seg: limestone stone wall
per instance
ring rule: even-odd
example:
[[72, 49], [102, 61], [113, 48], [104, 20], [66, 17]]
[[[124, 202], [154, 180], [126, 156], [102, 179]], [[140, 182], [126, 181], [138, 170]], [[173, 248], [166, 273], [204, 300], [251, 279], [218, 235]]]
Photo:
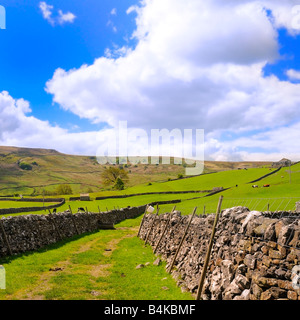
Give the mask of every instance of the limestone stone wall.
[[[208, 300], [268, 300], [279, 299], [300, 300], [300, 285], [294, 285], [300, 279], [299, 275], [295, 274], [295, 270], [300, 263], [300, 223], [299, 214], [289, 212], [265, 213], [254, 211], [250, 212], [248, 208], [242, 207], [236, 207], [222, 211], [218, 224], [209, 265], [201, 298]], [[182, 247], [177, 257], [172, 274], [183, 291], [189, 291], [196, 295], [199, 280], [202, 270], [215, 216], [215, 214], [194, 216], [193, 220]], [[157, 254], [167, 261], [167, 269], [171, 263], [191, 216], [181, 216], [180, 212], [175, 212], [157, 251]], [[158, 216], [147, 214], [139, 236], [145, 240], [153, 220], [155, 220], [152, 230], [148, 237], [149, 243], [155, 248], [169, 215], [165, 214]]]
[[36, 250], [64, 239], [70, 238], [76, 235], [99, 230], [103, 224], [116, 224], [126, 219], [130, 219], [135, 218], [145, 212], [145, 206], [134, 207], [100, 213], [88, 213], [80, 212], [72, 215], [69, 211], [48, 215], [25, 215], [13, 217], [6, 217], [1, 219], [0, 234], [0, 257], [2, 257], [10, 255], [9, 246], [13, 254], [17, 254]]

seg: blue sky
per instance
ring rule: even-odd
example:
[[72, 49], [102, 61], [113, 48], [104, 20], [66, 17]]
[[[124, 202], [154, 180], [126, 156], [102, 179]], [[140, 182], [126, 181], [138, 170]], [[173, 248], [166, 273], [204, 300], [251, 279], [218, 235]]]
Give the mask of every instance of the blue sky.
[[[299, 161], [300, 149], [298, 141], [300, 125], [300, 7], [296, 0], [281, 1], [277, 0], [246, 1], [196, 0], [100, 0], [72, 1], [0, 0], [0, 5], [6, 9], [6, 30], [0, 29], [0, 145], [53, 148], [63, 152], [77, 154], [95, 154], [97, 149], [103, 145], [112, 129], [117, 129], [119, 121], [127, 121], [129, 130], [142, 129], [149, 133], [153, 129], [205, 129], [205, 158], [216, 160], [277, 160], [282, 157], [289, 157]], [[137, 143], [135, 152], [145, 151], [144, 146]]]
[[[289, 35], [286, 29], [283, 28], [278, 30], [278, 40], [280, 48], [279, 49], [280, 58], [273, 63], [268, 63], [264, 69], [266, 75], [274, 74], [278, 77], [283, 80], [289, 80], [286, 74], [286, 70], [290, 69], [294, 69], [299, 70], [300, 68], [300, 36], [293, 36]], [[299, 80], [292, 79], [291, 82], [299, 82]]]
[[[0, 80], [0, 91], [6, 90], [15, 98], [23, 98], [30, 102], [33, 115], [43, 120], [49, 120], [52, 124], [56, 124], [71, 130], [74, 125], [79, 126], [81, 130], [90, 130], [92, 124], [68, 112], [62, 111], [57, 104], [52, 105], [52, 97], [44, 90], [46, 82], [52, 77], [54, 72], [58, 67], [66, 69], [78, 68], [83, 64], [92, 64], [95, 59], [104, 55], [105, 49], [125, 43], [124, 37], [131, 42], [130, 37], [135, 27], [134, 16], [128, 16], [125, 11], [138, 1], [132, 0], [101, 0], [73, 1], [69, 0], [61, 1], [51, 1], [47, 3], [54, 6], [53, 13], [54, 17], [59, 9], [65, 12], [72, 12], [76, 17], [74, 23], [52, 26], [43, 17], [39, 5], [41, 1], [15, 0], [3, 1], [0, 4], [5, 7], [7, 19], [5, 31], [1, 31], [0, 37], [1, 41], [0, 62], [1, 75]], [[119, 31], [115, 33], [109, 20]], [[112, 9], [116, 9], [116, 14], [111, 15]]]

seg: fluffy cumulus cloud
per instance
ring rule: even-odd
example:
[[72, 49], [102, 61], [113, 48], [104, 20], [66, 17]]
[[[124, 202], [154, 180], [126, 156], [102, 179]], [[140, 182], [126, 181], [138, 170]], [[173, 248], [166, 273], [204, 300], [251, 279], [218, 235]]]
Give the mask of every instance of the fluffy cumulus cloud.
[[[110, 128], [100, 132], [72, 133], [31, 116], [28, 102], [14, 99], [6, 92], [0, 93], [0, 144], [12, 145], [34, 146], [55, 148], [63, 152], [87, 154], [94, 154], [107, 140], [120, 121], [128, 121], [129, 130], [140, 128], [149, 131], [156, 128], [205, 129], [205, 154], [207, 159], [224, 160], [274, 160], [287, 155], [296, 160], [300, 156], [298, 140], [300, 126], [300, 84], [296, 82], [282, 81], [274, 75], [266, 77], [263, 72], [263, 67], [279, 58], [278, 28], [286, 28], [291, 36], [299, 34], [300, 27], [296, 1], [263, 0], [259, 1], [237, 0], [163, 0], [143, 0], [140, 4], [127, 9], [127, 15], [136, 15], [136, 28], [132, 36], [137, 42], [135, 48], [123, 47], [106, 50], [106, 55], [95, 60], [93, 64], [70, 70], [57, 69], [46, 85], [47, 92], [53, 95], [53, 100], [63, 108], [94, 123], [106, 122]], [[42, 1], [40, 7], [44, 16], [51, 24], [73, 22], [75, 18], [74, 14], [60, 12], [53, 18], [54, 7]], [[290, 80], [300, 80], [299, 71], [290, 69], [286, 72]], [[146, 146], [141, 139], [133, 153], [137, 153]]]
[[22, 99], [14, 99], [8, 92], [4, 91], [0, 93], [0, 145], [30, 147], [49, 148], [53, 148], [65, 153], [78, 154], [94, 155], [96, 150], [103, 141], [104, 131], [100, 135], [98, 132], [76, 133], [71, 133], [66, 130], [56, 126], [52, 126], [46, 121], [42, 121], [31, 115], [30, 116], [31, 110], [28, 102]]
[[[295, 28], [297, 16], [294, 7], [297, 1], [266, 1], [176, 0], [143, 0], [140, 5], [129, 8], [127, 14], [136, 14], [136, 29], [132, 36], [137, 39], [137, 46], [133, 48], [118, 48], [115, 53], [99, 58], [91, 65], [84, 65], [80, 68], [69, 71], [58, 69], [47, 83], [46, 90], [53, 95], [53, 100], [61, 105], [64, 109], [89, 119], [93, 122], [106, 122], [114, 128], [120, 120], [127, 120], [130, 127], [150, 128], [204, 128], [206, 133], [206, 156], [217, 159], [243, 159], [250, 158], [252, 153], [259, 158], [278, 157], [288, 152], [298, 157], [300, 150], [296, 144], [300, 122], [300, 85], [280, 80], [275, 76], [264, 77], [263, 70], [265, 65], [279, 58], [278, 28], [284, 27], [293, 35], [299, 33], [300, 28]], [[294, 143], [293, 150], [281, 139], [273, 140], [282, 132]], [[221, 137], [229, 131], [236, 137], [226, 142]], [[299, 74], [290, 70], [289, 74], [290, 78], [298, 78]], [[250, 148], [259, 148], [261, 153], [250, 152]], [[253, 134], [253, 130], [263, 132], [261, 135]], [[237, 138], [238, 133], [247, 138]]]

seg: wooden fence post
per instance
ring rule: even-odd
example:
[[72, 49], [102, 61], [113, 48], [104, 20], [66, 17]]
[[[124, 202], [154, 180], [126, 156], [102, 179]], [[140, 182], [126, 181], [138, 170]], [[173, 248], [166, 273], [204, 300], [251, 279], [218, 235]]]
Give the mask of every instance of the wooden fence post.
[[197, 208], [196, 206], [193, 211], [192, 215], [188, 224], [183, 235], [183, 236], [177, 249], [174, 258], [173, 256], [173, 260], [169, 268], [168, 273], [171, 273], [173, 267], [176, 260], [178, 254], [184, 241], [186, 236], [191, 223], [194, 216], [196, 212]]
[[70, 204], [69, 207], [71, 214], [71, 218], [75, 227], [76, 231], [78, 235], [80, 234], [76, 224], [76, 222], [73, 215], [72, 210]]
[[84, 214], [86, 214], [86, 217], [87, 219], [89, 232], [93, 231], [92, 230], [91, 225], [91, 221], [90, 216], [88, 212], [88, 211]]
[[6, 244], [10, 255], [14, 254], [12, 252], [12, 250], [10, 244], [8, 240], [8, 238], [5, 231], [4, 225], [2, 219], [0, 219], [0, 224], [3, 235], [4, 240]]
[[175, 211], [176, 207], [175, 205], [172, 210], [169, 214], [169, 216], [166, 223], [162, 233], [156, 246], [153, 252], [155, 254], [159, 246], [164, 235], [166, 231], [172, 216], [172, 213]]
[[145, 245], [146, 245], [151, 232], [154, 225], [154, 223], [159, 214], [159, 209], [157, 204], [157, 212], [154, 217], [149, 230], [145, 240]]
[[202, 273], [200, 278], [199, 283], [196, 299], [196, 300], [200, 300], [201, 295], [203, 287], [207, 269], [210, 258], [211, 251], [212, 249], [214, 236], [216, 231], [216, 227], [218, 222], [219, 216], [221, 209], [222, 202], [223, 198], [223, 196], [220, 196], [218, 204], [217, 210], [211, 235], [209, 244], [206, 255], [203, 267]]
[[98, 210], [100, 214], [101, 212], [100, 207], [98, 205]]
[[53, 216], [52, 215], [51, 211], [49, 210], [48, 209], [49, 213], [49, 217], [51, 222], [53, 223], [54, 227], [55, 230], [58, 235], [59, 240], [62, 240], [63, 238], [59, 230], [55, 220]]
[[141, 222], [137, 236], [138, 237], [139, 237], [141, 229], [143, 225], [145, 218], [145, 214], [146, 216], [147, 210], [149, 205], [147, 203], [146, 208]]

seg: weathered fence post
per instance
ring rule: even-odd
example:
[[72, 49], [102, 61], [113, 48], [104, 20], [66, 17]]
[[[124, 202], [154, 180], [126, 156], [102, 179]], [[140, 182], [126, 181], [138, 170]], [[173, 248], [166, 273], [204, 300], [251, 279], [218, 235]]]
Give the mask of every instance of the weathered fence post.
[[193, 211], [192, 215], [186, 228], [182, 238], [178, 247], [174, 256], [171, 264], [169, 268], [168, 273], [171, 273], [173, 267], [176, 260], [178, 254], [184, 241], [187, 234], [189, 228], [191, 224], [193, 218], [196, 212], [197, 208], [196, 206]]
[[158, 242], [153, 252], [155, 254], [159, 246], [164, 235], [166, 231], [172, 216], [172, 213], [175, 211], [176, 207], [175, 205], [172, 210], [169, 214], [169, 217], [168, 218], [165, 226]]
[[55, 230], [58, 235], [58, 239], [60, 240], [64, 239], [63, 238], [59, 230], [55, 220], [53, 216], [52, 215], [51, 211], [49, 210], [48, 210], [49, 212], [49, 216], [50, 220], [53, 224]]
[[216, 227], [218, 222], [219, 216], [221, 209], [222, 202], [223, 200], [223, 196], [220, 196], [218, 204], [214, 222], [211, 235], [209, 244], [206, 255], [203, 267], [202, 273], [200, 278], [199, 283], [196, 299], [196, 300], [200, 300], [201, 295], [203, 287], [207, 269], [210, 258], [211, 251], [212, 249], [214, 236], [216, 231]]
[[139, 237], [141, 229], [143, 225], [145, 218], [145, 214], [146, 216], [147, 210], [149, 205], [147, 203], [145, 210], [141, 223], [139, 229], [137, 236], [138, 237]]
[[73, 215], [72, 210], [70, 204], [69, 207], [71, 214], [71, 218], [75, 227], [76, 231], [78, 235], [80, 234], [76, 224], [76, 222]]
[[98, 210], [100, 214], [101, 212], [100, 207], [98, 205]]
[[14, 254], [12, 252], [12, 250], [10, 244], [8, 240], [8, 238], [5, 231], [4, 225], [2, 219], [0, 219], [0, 224], [4, 240], [6, 244], [10, 255]]
[[157, 204], [157, 212], [154, 217], [150, 227], [147, 235], [145, 241], [145, 245], [146, 245], [151, 232], [154, 225], [154, 223], [159, 214], [159, 208]]
[[91, 219], [89, 218], [91, 218], [89, 213], [88, 212], [87, 210], [86, 213], [85, 212], [87, 219], [89, 232], [93, 231], [92, 230], [91, 223]]

